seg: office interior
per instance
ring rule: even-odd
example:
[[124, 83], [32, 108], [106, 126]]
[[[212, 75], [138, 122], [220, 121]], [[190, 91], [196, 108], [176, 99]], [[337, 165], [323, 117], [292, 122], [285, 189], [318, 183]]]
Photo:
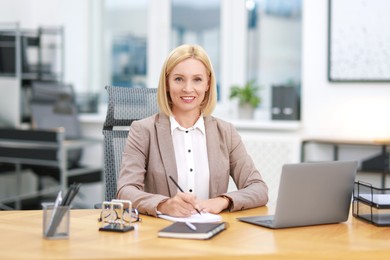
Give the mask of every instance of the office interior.
[[[127, 87], [157, 87], [161, 66], [170, 50], [182, 43], [194, 43], [202, 45], [210, 55], [218, 80], [218, 104], [214, 115], [232, 122], [240, 133], [253, 159], [270, 187], [270, 204], [275, 203], [282, 164], [301, 162], [302, 140], [319, 138], [357, 141], [357, 145], [347, 145], [339, 148], [339, 160], [359, 160], [360, 166], [365, 160], [379, 156], [381, 147], [364, 145], [365, 141], [390, 140], [390, 75], [389, 32], [383, 26], [388, 18], [384, 12], [389, 5], [385, 0], [372, 1], [365, 6], [352, 0], [335, 1], [327, 0], [165, 0], [2, 0], [0, 4], [0, 32], [12, 32], [15, 37], [29, 31], [42, 36], [41, 47], [33, 46], [23, 54], [14, 54], [15, 57], [25, 57], [33, 72], [45, 71], [50, 73], [36, 78], [27, 78], [22, 69], [0, 74], [0, 127], [30, 128], [30, 123], [22, 119], [30, 100], [22, 92], [36, 81], [54, 81], [72, 85], [84, 136], [103, 141], [102, 128], [107, 107], [106, 84]], [[243, 118], [240, 113], [238, 101], [229, 98], [231, 85], [243, 85], [252, 80], [259, 84], [261, 101], [250, 118]], [[20, 179], [14, 179], [14, 171], [7, 169], [0, 172], [0, 198], [14, 195], [18, 185], [25, 191], [36, 189], [38, 178], [26, 168]], [[89, 208], [103, 200], [104, 192], [103, 182], [84, 184], [75, 205]], [[313, 143], [306, 148], [306, 161], [332, 160], [332, 146]], [[97, 147], [84, 149], [82, 162], [94, 166], [103, 166], [103, 142]], [[276, 113], [277, 91], [283, 88], [291, 89], [286, 99], [293, 108], [284, 116]], [[360, 171], [356, 178], [381, 186], [381, 171]], [[57, 181], [46, 178], [44, 185], [49, 186]], [[45, 32], [49, 32], [51, 39], [44, 45]], [[341, 28], [346, 23], [352, 27]], [[389, 152], [385, 156], [388, 164]], [[6, 52], [0, 52], [4, 59]]]

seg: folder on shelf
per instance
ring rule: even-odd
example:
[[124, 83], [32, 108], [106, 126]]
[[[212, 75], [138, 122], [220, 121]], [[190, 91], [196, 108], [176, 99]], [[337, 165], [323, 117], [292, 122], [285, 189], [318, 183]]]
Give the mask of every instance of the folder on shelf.
[[274, 120], [278, 120], [282, 119], [282, 98], [281, 87], [279, 86], [273, 86], [272, 89], [272, 110], [271, 108], [272, 118]]
[[280, 85], [272, 87], [272, 120], [299, 120], [299, 96], [297, 90], [295, 86], [289, 86]]

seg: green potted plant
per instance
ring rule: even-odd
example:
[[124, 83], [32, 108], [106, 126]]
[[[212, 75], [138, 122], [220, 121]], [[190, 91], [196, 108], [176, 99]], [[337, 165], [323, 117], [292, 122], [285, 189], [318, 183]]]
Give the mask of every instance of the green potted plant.
[[238, 99], [239, 103], [239, 114], [240, 118], [250, 119], [253, 118], [255, 108], [261, 103], [261, 98], [259, 92], [260, 86], [256, 84], [255, 79], [247, 82], [244, 86], [233, 85], [230, 90], [230, 99]]

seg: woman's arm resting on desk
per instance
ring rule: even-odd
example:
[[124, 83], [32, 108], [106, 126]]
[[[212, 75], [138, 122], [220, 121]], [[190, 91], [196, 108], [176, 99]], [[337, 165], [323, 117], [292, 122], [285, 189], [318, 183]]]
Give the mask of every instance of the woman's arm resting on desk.
[[215, 198], [204, 200], [198, 203], [199, 206], [202, 212], [206, 212], [215, 214], [219, 214], [222, 211], [230, 207], [230, 199], [225, 196], [221, 196]]
[[231, 200], [232, 204], [229, 208], [229, 211], [234, 211], [263, 206], [268, 202], [268, 188], [259, 171], [256, 167], [250, 155], [249, 155], [241, 138], [237, 131], [232, 126], [231, 131], [231, 141], [228, 146], [230, 152], [229, 156], [230, 168], [230, 174], [234, 181], [238, 189], [239, 190], [222, 194], [222, 196], [226, 195]]
[[195, 196], [185, 193], [179, 193], [174, 197], [169, 199], [162, 202], [157, 206], [157, 210], [162, 213], [167, 215], [179, 217], [188, 217], [196, 213], [195, 208], [196, 208], [202, 212], [206, 212], [210, 213], [217, 214], [226, 209], [230, 206], [230, 199], [225, 196], [222, 196], [197, 202], [195, 199]]

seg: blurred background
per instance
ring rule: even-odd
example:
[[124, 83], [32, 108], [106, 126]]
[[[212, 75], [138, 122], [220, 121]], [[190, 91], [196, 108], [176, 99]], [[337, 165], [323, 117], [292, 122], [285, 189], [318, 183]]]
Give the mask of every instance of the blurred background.
[[[239, 131], [258, 167], [271, 187], [271, 203], [276, 200], [280, 172], [282, 164], [301, 161], [301, 141], [310, 138], [366, 141], [390, 139], [390, 33], [382, 27], [389, 19], [384, 10], [389, 10], [389, 3], [384, 0], [363, 1], [345, 0], [336, 1], [320, 0], [131, 0], [0, 0], [0, 125], [4, 127], [29, 128], [31, 121], [31, 88], [36, 82], [68, 84], [72, 86], [83, 135], [102, 140], [102, 127], [107, 105], [106, 85], [157, 88], [161, 66], [168, 53], [175, 47], [184, 43], [195, 43], [203, 46], [209, 54], [217, 76], [218, 104], [214, 115], [233, 122]], [[249, 116], [244, 116], [239, 100], [230, 97], [231, 86], [243, 86], [249, 83], [258, 87], [254, 94], [261, 99]], [[341, 154], [342, 159], [365, 159], [378, 154], [378, 147], [345, 147]], [[84, 185], [84, 196], [78, 199], [87, 207], [102, 200], [102, 183]], [[306, 154], [309, 160], [331, 160], [332, 148], [313, 145]], [[0, 198], [12, 194], [17, 183], [7, 169], [1, 176]], [[98, 166], [103, 164], [102, 146], [83, 152], [82, 162]], [[22, 180], [22, 190], [35, 189], [36, 177], [25, 171]], [[380, 177], [370, 173], [370, 182], [379, 183]]]

